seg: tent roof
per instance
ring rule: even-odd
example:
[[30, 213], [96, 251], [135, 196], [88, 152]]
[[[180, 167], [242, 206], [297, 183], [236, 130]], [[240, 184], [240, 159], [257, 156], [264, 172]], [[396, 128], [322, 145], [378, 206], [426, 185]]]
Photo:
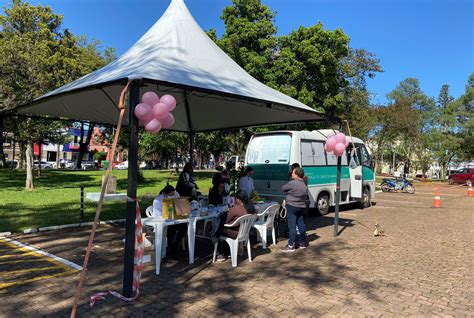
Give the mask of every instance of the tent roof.
[[158, 91], [159, 95], [167, 93], [176, 96], [178, 106], [174, 112], [176, 123], [171, 130], [194, 132], [272, 124], [324, 120], [324, 115], [296, 100], [261, 83], [247, 73], [218, 47], [199, 26], [188, 10], [183, 0], [173, 0], [161, 18], [134, 45], [115, 61], [102, 68], [57, 89], [18, 109], [18, 113], [88, 121], [102, 123], [116, 123], [118, 114], [117, 102], [121, 90], [129, 79], [141, 79], [140, 95], [149, 90]]

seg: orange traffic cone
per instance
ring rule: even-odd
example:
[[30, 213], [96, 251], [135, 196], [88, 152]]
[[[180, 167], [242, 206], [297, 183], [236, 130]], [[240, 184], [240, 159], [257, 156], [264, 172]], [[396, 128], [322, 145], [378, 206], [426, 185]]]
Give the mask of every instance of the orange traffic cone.
[[438, 188], [435, 188], [435, 193], [434, 202], [432, 208], [441, 208], [441, 203], [440, 192]]
[[469, 183], [468, 184], [469, 188], [468, 189], [468, 193], [467, 193], [469, 197], [474, 197], [474, 190], [472, 186], [472, 182], [471, 182]]

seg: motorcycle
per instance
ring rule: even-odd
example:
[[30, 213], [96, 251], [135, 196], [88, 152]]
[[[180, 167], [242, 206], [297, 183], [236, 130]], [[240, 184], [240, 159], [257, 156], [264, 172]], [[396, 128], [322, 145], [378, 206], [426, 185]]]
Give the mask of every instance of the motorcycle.
[[398, 190], [406, 192], [410, 194], [414, 194], [415, 192], [415, 188], [412, 182], [408, 181], [404, 176], [399, 183], [397, 180], [389, 179], [383, 179], [382, 183], [380, 185], [382, 192], [386, 192], [393, 191], [398, 192]]

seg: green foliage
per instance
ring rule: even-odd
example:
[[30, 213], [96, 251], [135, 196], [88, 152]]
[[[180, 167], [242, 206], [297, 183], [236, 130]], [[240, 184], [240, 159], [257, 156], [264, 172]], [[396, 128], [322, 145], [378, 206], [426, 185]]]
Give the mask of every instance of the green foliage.
[[93, 158], [95, 161], [99, 161], [106, 160], [107, 154], [107, 152], [99, 151], [94, 153]]
[[177, 154], [187, 153], [188, 142], [187, 135], [183, 133], [163, 131], [158, 134], [151, 134], [143, 130], [139, 135], [139, 145], [140, 157], [143, 159], [149, 159], [156, 160], [163, 159], [168, 163], [174, 160]]
[[[231, 6], [225, 8], [222, 16], [226, 29], [221, 39], [217, 38], [215, 30], [211, 30], [207, 33], [223, 50], [251, 75], [270, 86], [316, 109], [334, 116], [343, 116], [351, 121], [357, 115], [366, 113], [369, 106], [369, 94], [366, 89], [366, 78], [374, 77], [376, 73], [382, 71], [378, 60], [373, 54], [362, 49], [349, 49], [349, 38], [341, 29], [325, 30], [321, 22], [309, 27], [301, 27], [287, 35], [277, 37], [274, 22], [276, 14], [258, 0], [234, 0]], [[365, 122], [359, 126], [359, 121], [354, 121], [354, 127], [357, 132], [362, 130], [367, 134], [373, 124]], [[308, 125], [309, 130], [316, 127]]]
[[[9, 6], [4, 8], [4, 15], [0, 15], [0, 111], [7, 110], [17, 106], [25, 104], [42, 95], [60, 86], [70, 82], [106, 64], [108, 60], [113, 58], [113, 50], [107, 49], [104, 56], [97, 48], [99, 41], [88, 42], [84, 37], [78, 37], [72, 34], [69, 30], [61, 28], [63, 16], [54, 13], [50, 7], [35, 6], [20, 0], [12, 0]], [[58, 132], [64, 123], [46, 120], [20, 117], [16, 119], [10, 119], [11, 130], [15, 133], [19, 142], [24, 144], [35, 142], [51, 142], [60, 141], [62, 136]]]
[[460, 160], [472, 160], [474, 157], [474, 92], [474, 72], [470, 76], [466, 85], [465, 93], [457, 100], [455, 102], [458, 108], [458, 114], [457, 118], [459, 122], [460, 126], [459, 134], [460, 140], [460, 145], [459, 149], [458, 156]]
[[[225, 26], [225, 31], [221, 39], [217, 41], [218, 45], [232, 58], [252, 76], [262, 81], [265, 79], [265, 75], [270, 67], [272, 54], [276, 44], [276, 28], [274, 24], [275, 13], [270, 10], [268, 6], [263, 5], [260, 0], [233, 0], [233, 5], [225, 7], [221, 18], [224, 22]], [[214, 39], [218, 39], [217, 38], [214, 32]]]

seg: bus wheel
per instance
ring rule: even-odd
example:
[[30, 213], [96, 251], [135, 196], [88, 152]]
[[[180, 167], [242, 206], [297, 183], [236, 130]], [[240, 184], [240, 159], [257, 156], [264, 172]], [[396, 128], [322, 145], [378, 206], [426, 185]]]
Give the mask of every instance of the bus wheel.
[[323, 193], [319, 195], [316, 203], [316, 207], [318, 211], [321, 215], [325, 215], [328, 214], [330, 205], [329, 199], [329, 195], [324, 193]]
[[370, 191], [368, 187], [364, 187], [363, 192], [363, 198], [362, 202], [359, 202], [359, 208], [363, 209], [368, 208], [371, 206], [371, 196]]

